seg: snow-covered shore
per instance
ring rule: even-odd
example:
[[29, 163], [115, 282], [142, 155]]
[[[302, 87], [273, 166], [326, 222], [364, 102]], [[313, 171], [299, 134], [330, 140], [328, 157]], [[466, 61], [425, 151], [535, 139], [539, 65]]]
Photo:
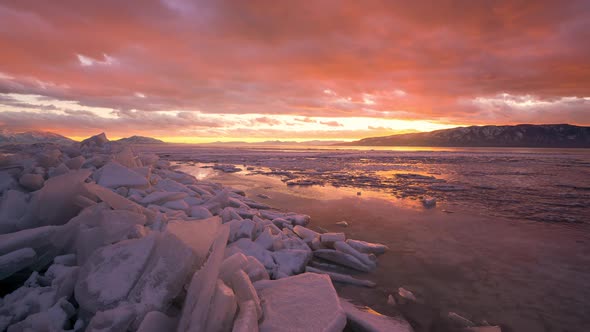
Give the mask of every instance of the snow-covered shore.
[[0, 330], [59, 331], [63, 330], [90, 331], [342, 331], [347, 325], [372, 331], [412, 331], [404, 319], [369, 314], [339, 298], [331, 281], [343, 282], [371, 287], [374, 283], [325, 270], [326, 266], [339, 265], [364, 272], [376, 269], [377, 256], [388, 250], [385, 246], [346, 238], [344, 233], [318, 233], [306, 227], [310, 220], [309, 216], [275, 210], [268, 206], [245, 197], [244, 193], [179, 172], [155, 154], [137, 154], [128, 146], [111, 142], [102, 134], [70, 146], [29, 147], [0, 161], [0, 282], [23, 284], [0, 300]]

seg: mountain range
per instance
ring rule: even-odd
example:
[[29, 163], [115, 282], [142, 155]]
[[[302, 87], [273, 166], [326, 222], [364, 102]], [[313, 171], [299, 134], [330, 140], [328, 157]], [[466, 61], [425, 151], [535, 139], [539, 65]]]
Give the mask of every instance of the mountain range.
[[422, 146], [445, 147], [549, 147], [572, 148], [590, 148], [590, 127], [578, 126], [566, 124], [552, 124], [542, 125], [521, 124], [517, 125], [497, 126], [493, 125], [462, 127], [427, 132], [404, 134], [366, 138], [356, 141], [338, 144], [346, 146]]
[[0, 128], [0, 144], [22, 144], [45, 143], [70, 144], [74, 142], [74, 141], [64, 136], [50, 132], [40, 131], [35, 131], [19, 132], [4, 128]]

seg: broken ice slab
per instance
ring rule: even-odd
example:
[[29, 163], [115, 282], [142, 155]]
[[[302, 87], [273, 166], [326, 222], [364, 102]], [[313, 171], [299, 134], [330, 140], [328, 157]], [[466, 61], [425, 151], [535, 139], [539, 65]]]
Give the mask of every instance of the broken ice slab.
[[0, 234], [10, 233], [16, 231], [17, 223], [20, 218], [24, 215], [28, 206], [28, 194], [26, 194], [16, 190], [7, 190], [2, 197], [0, 203]]
[[123, 186], [128, 187], [137, 187], [141, 188], [149, 186], [148, 179], [144, 176], [135, 172], [129, 168], [122, 165], [114, 161], [107, 164], [97, 171], [100, 175], [97, 183], [104, 187], [111, 188], [115, 188]]
[[237, 308], [237, 301], [236, 296], [230, 287], [229, 287], [220, 279], [218, 279], [213, 298], [209, 310], [206, 327], [204, 331], [219, 332], [230, 331], [232, 327]]
[[239, 304], [239, 312], [234, 322], [232, 332], [259, 332], [258, 320], [258, 316], [256, 310], [256, 306], [254, 301], [247, 301]]
[[251, 281], [246, 273], [242, 270], [236, 270], [232, 276], [231, 281], [231, 286], [235, 294], [237, 303], [240, 303], [248, 301], [254, 301], [258, 319], [262, 317], [262, 310], [259, 297]]
[[224, 259], [221, 265], [219, 273], [219, 278], [223, 280], [226, 284], [230, 284], [234, 272], [240, 269], [242, 269], [248, 264], [248, 260], [246, 256], [240, 252], [238, 252]]
[[348, 275], [330, 271], [321, 270], [321, 269], [309, 266], [305, 266], [305, 271], [314, 273], [325, 274], [329, 276], [333, 282], [339, 282], [348, 284], [353, 285], [367, 287], [371, 288], [376, 286], [376, 283], [369, 280], [357, 279], [352, 277]]
[[172, 192], [160, 191], [156, 191], [147, 195], [140, 200], [140, 203], [145, 205], [152, 204], [162, 204], [169, 201], [173, 201], [177, 200], [182, 199], [188, 196], [188, 194], [184, 192]]
[[335, 250], [329, 249], [320, 249], [313, 252], [314, 256], [319, 258], [333, 262], [359, 271], [366, 272], [370, 272], [372, 268], [367, 266], [352, 255]]
[[277, 272], [276, 279], [283, 278], [304, 272], [306, 266], [310, 260], [312, 256], [312, 252], [308, 250], [292, 249], [284, 249], [272, 253], [274, 259], [277, 265]]
[[346, 300], [341, 298], [340, 303], [346, 313], [346, 316], [350, 327], [355, 331], [378, 332], [413, 332], [413, 330], [409, 323], [404, 319], [400, 317], [392, 317], [383, 315], [375, 311], [368, 307], [358, 307]]
[[208, 258], [200, 269], [196, 272], [192, 276], [183, 307], [180, 320], [177, 331], [179, 332], [190, 331], [203, 331], [207, 325], [208, 314], [212, 298], [214, 295], [219, 273], [224, 256], [225, 248], [229, 234], [229, 227], [225, 225], [221, 225], [215, 235]]
[[246, 256], [248, 261], [246, 266], [244, 268], [244, 272], [246, 272], [252, 282], [260, 280], [266, 280], [270, 279], [269, 275], [267, 271], [260, 261], [255, 258], [251, 256]]
[[103, 247], [95, 251], [81, 268], [79, 272], [79, 277], [75, 287], [75, 296], [81, 308], [92, 313], [115, 307], [126, 298], [144, 271], [151, 253], [156, 245], [157, 234], [153, 234], [140, 239], [123, 241], [113, 245]]
[[138, 332], [152, 332], [175, 331], [177, 323], [177, 318], [170, 317], [163, 313], [158, 311], [151, 311], [146, 314], [137, 331]]
[[362, 253], [353, 248], [347, 243], [342, 241], [334, 242], [334, 249], [341, 252], [348, 254], [355, 257], [370, 269], [375, 269], [376, 265], [375, 261], [371, 259], [369, 255]]
[[190, 217], [198, 219], [205, 219], [213, 216], [209, 210], [204, 207], [200, 206], [192, 206], [190, 209], [190, 214], [189, 212]]
[[75, 314], [75, 309], [73, 305], [65, 299], [62, 298], [50, 308], [45, 311], [43, 311], [30, 315], [25, 319], [8, 327], [7, 332], [34, 331], [62, 331], [65, 329], [69, 329], [69, 318]]
[[136, 308], [134, 305], [125, 303], [115, 308], [97, 312], [91, 320], [85, 330], [87, 332], [123, 331], [128, 331], [131, 327], [136, 318]]
[[385, 245], [377, 243], [371, 243], [363, 241], [349, 239], [345, 242], [358, 251], [362, 253], [380, 255], [386, 252], [389, 248]]
[[241, 238], [245, 238], [252, 239], [255, 227], [255, 223], [252, 220], [246, 219], [244, 220], [233, 220], [227, 223], [230, 227], [230, 231], [229, 242], [233, 242]]
[[312, 230], [302, 226], [298, 225], [296, 225], [293, 229], [294, 232], [306, 242], [310, 243], [314, 238], [320, 238], [320, 234]]
[[234, 242], [227, 247], [226, 252], [226, 257], [234, 254], [240, 252], [247, 256], [252, 256], [259, 260], [265, 267], [269, 273], [273, 276], [276, 271], [276, 264], [273, 259], [271, 252], [265, 249], [258, 244], [249, 239], [243, 238]]
[[37, 257], [35, 251], [31, 248], [25, 248], [16, 250], [7, 254], [0, 256], [0, 281], [23, 269], [31, 265], [36, 261]]
[[42, 188], [44, 183], [44, 179], [42, 175], [38, 174], [25, 174], [21, 176], [19, 180], [19, 184], [26, 189], [30, 191], [34, 191], [38, 190]]
[[321, 243], [327, 246], [333, 246], [334, 242], [341, 241], [345, 241], [345, 234], [343, 233], [324, 233], [320, 235], [320, 239]]
[[289, 331], [296, 332], [321, 331], [328, 332], [342, 331], [346, 324], [346, 316], [342, 308], [337, 294], [328, 276], [314, 273], [306, 273], [274, 281], [258, 281], [254, 285], [262, 302], [263, 310], [263, 319], [259, 326], [260, 331]]

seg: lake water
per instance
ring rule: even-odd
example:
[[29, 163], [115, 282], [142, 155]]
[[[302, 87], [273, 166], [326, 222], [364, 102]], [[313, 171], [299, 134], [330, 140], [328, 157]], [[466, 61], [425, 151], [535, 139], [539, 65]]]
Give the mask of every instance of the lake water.
[[[183, 171], [244, 190], [252, 198], [280, 209], [309, 214], [312, 218], [312, 226], [331, 231], [344, 231], [349, 237], [388, 244], [392, 251], [379, 258], [377, 270], [361, 277], [377, 281], [377, 289], [337, 286], [340, 293], [386, 313], [394, 310], [386, 304], [387, 295], [403, 287], [415, 292], [421, 305], [400, 308], [418, 331], [429, 331], [438, 314], [453, 311], [477, 321], [485, 320], [502, 326], [504, 331], [590, 331], [590, 154], [589, 150], [549, 149], [505, 149], [399, 150], [343, 149], [243, 148], [164, 145], [138, 148], [159, 153], [166, 158], [181, 162]], [[201, 167], [217, 163], [236, 165], [244, 170], [232, 174]], [[436, 197], [437, 208], [424, 209], [420, 199], [426, 196]], [[311, 186], [286, 185], [303, 180], [319, 184]], [[345, 229], [334, 224], [343, 219], [351, 225]]]

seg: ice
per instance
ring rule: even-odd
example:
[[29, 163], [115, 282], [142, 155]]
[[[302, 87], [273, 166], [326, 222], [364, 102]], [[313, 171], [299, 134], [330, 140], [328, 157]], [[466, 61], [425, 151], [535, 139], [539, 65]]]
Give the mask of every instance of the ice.
[[101, 186], [109, 188], [115, 188], [123, 186], [143, 188], [149, 185], [147, 178], [118, 163], [119, 162], [111, 161], [99, 170], [100, 174], [99, 180], [96, 182]]
[[425, 208], [431, 208], [435, 207], [437, 202], [435, 198], [431, 197], [425, 197], [422, 199], [422, 203]]
[[50, 225], [59, 225], [64, 224], [79, 213], [80, 209], [74, 202], [77, 195], [82, 193], [83, 189], [82, 185], [84, 181], [91, 173], [89, 170], [72, 171], [66, 174], [54, 177], [46, 181], [42, 189], [37, 192], [38, 206], [37, 216], [40, 222], [39, 226]]
[[320, 239], [322, 243], [323, 244], [329, 246], [333, 246], [333, 243], [339, 241], [345, 241], [345, 234], [343, 233], [324, 233], [320, 235]]
[[414, 294], [410, 291], [404, 288], [400, 287], [398, 290], [398, 294], [403, 298], [408, 300], [415, 301], [417, 300]]
[[141, 161], [142, 165], [147, 166], [153, 165], [159, 160], [159, 156], [157, 154], [151, 153], [143, 153], [139, 155], [139, 160]]
[[197, 219], [204, 219], [208, 218], [212, 216], [211, 212], [206, 208], [201, 206], [192, 206], [190, 209], [190, 216]]
[[304, 271], [314, 273], [325, 274], [329, 276], [333, 282], [339, 282], [353, 285], [367, 287], [374, 287], [377, 285], [373, 282], [368, 280], [363, 280], [354, 278], [348, 275], [343, 274], [335, 272], [322, 270], [318, 268], [307, 266]]
[[306, 266], [310, 260], [312, 256], [312, 254], [310, 250], [287, 249], [283, 250], [276, 251], [272, 253], [274, 259], [277, 265], [277, 273], [276, 277], [277, 279], [286, 277], [304, 272]]
[[33, 331], [46, 332], [60, 331], [69, 328], [69, 318], [75, 314], [75, 307], [65, 299], [63, 298], [46, 311], [39, 312], [28, 316], [25, 320], [19, 322], [8, 327], [7, 332]]
[[77, 266], [66, 266], [59, 264], [52, 264], [49, 268], [45, 274], [45, 278], [51, 281], [51, 285], [54, 289], [56, 293], [55, 298], [58, 299], [63, 297], [70, 298], [73, 294], [79, 271], [80, 268]]
[[273, 244], [275, 240], [275, 236], [273, 235], [272, 234], [270, 229], [269, 228], [265, 228], [260, 235], [256, 238], [255, 243], [259, 245], [263, 248], [267, 250], [271, 250], [273, 248]]
[[386, 245], [375, 243], [371, 243], [363, 241], [349, 239], [345, 241], [353, 248], [362, 253], [380, 255], [385, 253], [389, 249]]
[[103, 133], [93, 136], [82, 141], [80, 144], [82, 146], [94, 147], [94, 146], [98, 147], [102, 147], [104, 145], [109, 142], [104, 132]]
[[266, 269], [259, 260], [251, 256], [246, 256], [248, 261], [246, 266], [244, 268], [244, 272], [246, 272], [252, 282], [260, 280], [266, 280], [270, 279], [269, 275]]
[[95, 251], [80, 269], [78, 281], [75, 286], [75, 296], [82, 309], [91, 312], [101, 311], [117, 306], [121, 301], [125, 300], [146, 268], [150, 256], [156, 245], [157, 236], [155, 234], [139, 239], [129, 240], [101, 248]]
[[347, 243], [342, 241], [334, 242], [334, 248], [338, 251], [348, 254], [356, 258], [365, 265], [371, 270], [376, 268], [376, 264], [374, 260], [372, 260], [370, 256], [366, 254], [361, 253], [353, 248]]
[[463, 329], [462, 332], [502, 332], [502, 330], [500, 326], [480, 326], [478, 327], [468, 327]]
[[85, 158], [82, 156], [78, 156], [65, 161], [65, 165], [70, 169], [72, 170], [76, 170], [81, 168], [85, 161]]
[[15, 179], [9, 172], [5, 171], [0, 171], [0, 194], [4, 193], [6, 190], [13, 189], [17, 186], [17, 183]]
[[13, 190], [9, 190], [4, 193], [0, 202], [0, 234], [8, 233], [16, 231], [16, 225], [19, 219], [25, 214], [28, 204], [27, 199], [28, 195], [19, 191]]
[[195, 196], [197, 194], [192, 190], [190, 189], [186, 186], [173, 180], [169, 179], [161, 179], [153, 186], [158, 190], [170, 192], [184, 192], [191, 196]]
[[34, 250], [30, 248], [23, 248], [4, 255], [0, 256], [0, 281], [23, 269], [29, 266], [35, 262], [37, 256]]
[[293, 229], [294, 232], [306, 242], [309, 243], [315, 238], [319, 238], [320, 234], [312, 230], [302, 226], [298, 225], [296, 225]]
[[337, 294], [328, 276], [312, 273], [306, 273], [274, 281], [258, 281], [254, 285], [262, 302], [263, 310], [263, 319], [259, 326], [260, 331], [285, 331], [300, 332], [319, 331], [330, 332], [343, 330], [346, 324], [346, 316], [342, 308]]
[[231, 278], [234, 272], [240, 269], [242, 269], [248, 265], [248, 261], [247, 256], [239, 252], [224, 259], [221, 265], [219, 273], [219, 278], [223, 280], [227, 284], [231, 283]]
[[95, 316], [93, 317], [85, 331], [90, 332], [128, 331], [135, 319], [136, 315], [136, 309], [133, 305], [127, 304], [123, 304], [115, 308], [97, 312]]
[[413, 332], [413, 330], [409, 323], [402, 318], [385, 316], [367, 307], [363, 307], [359, 308], [348, 301], [344, 299], [340, 299], [340, 303], [345, 312], [350, 328], [355, 331], [378, 332]]
[[138, 328], [137, 332], [154, 332], [175, 331], [177, 324], [177, 319], [170, 317], [163, 313], [158, 311], [152, 311], [148, 312]]
[[232, 276], [231, 281], [231, 286], [235, 293], [237, 303], [240, 303], [248, 301], [253, 301], [255, 305], [257, 316], [260, 319], [262, 316], [262, 309], [259, 297], [251, 281], [246, 273], [242, 270], [236, 270]]
[[348, 267], [359, 271], [366, 272], [370, 272], [371, 268], [370, 268], [353, 256], [349, 254], [334, 250], [330, 249], [320, 249], [315, 251], [314, 252], [314, 256]]
[[189, 205], [182, 199], [180, 199], [178, 200], [165, 202], [162, 206], [173, 210], [177, 210], [186, 211], [189, 209]]
[[292, 214], [285, 217], [286, 219], [291, 221], [293, 225], [297, 225], [304, 226], [308, 224], [310, 222], [311, 218], [309, 215], [299, 214]]
[[50, 168], [48, 172], [48, 177], [53, 177], [65, 174], [69, 172], [71, 170], [63, 163], [61, 163], [61, 164], [54, 168]]
[[226, 223], [233, 220], [241, 220], [243, 219], [234, 209], [230, 207], [227, 207], [223, 209], [223, 210], [220, 214], [220, 215], [222, 218], [223, 223]]
[[140, 203], [145, 205], [152, 204], [160, 204], [164, 203], [168, 201], [173, 201], [177, 200], [182, 199], [188, 196], [185, 192], [174, 192], [156, 191], [149, 194], [141, 199]]
[[273, 275], [276, 271], [276, 264], [273, 259], [271, 252], [265, 249], [256, 243], [252, 242], [250, 239], [242, 238], [233, 243], [227, 247], [226, 252], [226, 258], [236, 253], [240, 252], [247, 256], [251, 256], [254, 257], [262, 263], [270, 274]]
[[60, 264], [66, 266], [72, 266], [76, 265], [77, 261], [76, 260], [76, 255], [74, 254], [68, 254], [64, 255], [58, 256], [54, 258], [54, 263], [56, 264]]
[[203, 266], [192, 276], [182, 311], [181, 316], [177, 332], [192, 331], [204, 331], [207, 323], [207, 317], [212, 298], [214, 295], [219, 273], [224, 256], [225, 247], [229, 234], [229, 227], [223, 224], [217, 231], [209, 256]]
[[244, 220], [233, 220], [227, 223], [230, 227], [230, 231], [229, 242], [233, 242], [241, 238], [245, 238], [252, 239], [255, 227], [255, 223], [252, 220], [246, 219]]
[[199, 220], [184, 221], [170, 222], [167, 226], [166, 230], [170, 232], [183, 241], [183, 243], [191, 248], [197, 257], [197, 265], [202, 265], [213, 242], [218, 231], [221, 226], [221, 222], [219, 216], [215, 216], [207, 219]]
[[42, 188], [44, 183], [44, 179], [42, 175], [38, 174], [24, 174], [24, 175], [20, 177], [19, 182], [20, 185], [27, 189], [31, 191], [35, 191], [40, 189]]
[[113, 159], [120, 164], [128, 168], [132, 168], [141, 167], [142, 165], [131, 148], [132, 147], [126, 146], [123, 149], [117, 153], [113, 155]]
[[237, 308], [236, 294], [220, 279], [218, 279], [216, 284], [215, 291], [209, 310], [206, 327], [204, 331], [211, 332], [218, 332], [231, 331]]
[[229, 198], [227, 190], [222, 190], [214, 196], [201, 205], [211, 211], [211, 213], [216, 214], [217, 214], [224, 208], [229, 205]]
[[454, 327], [459, 328], [471, 327], [475, 327], [475, 324], [470, 320], [454, 312], [449, 312], [447, 316], [448, 320]]
[[256, 305], [254, 301], [247, 301], [239, 304], [239, 312], [234, 322], [232, 332], [259, 332], [258, 320], [258, 316], [256, 310]]
[[140, 213], [146, 214], [147, 212], [145, 208], [138, 204], [133, 202], [122, 196], [115, 193], [108, 189], [98, 185], [90, 183], [86, 183], [85, 186], [86, 190], [94, 195], [95, 195], [112, 208], [116, 210], [125, 210]]

